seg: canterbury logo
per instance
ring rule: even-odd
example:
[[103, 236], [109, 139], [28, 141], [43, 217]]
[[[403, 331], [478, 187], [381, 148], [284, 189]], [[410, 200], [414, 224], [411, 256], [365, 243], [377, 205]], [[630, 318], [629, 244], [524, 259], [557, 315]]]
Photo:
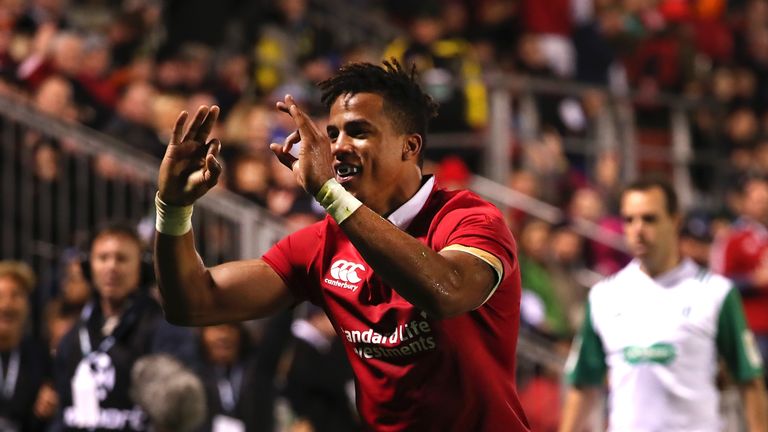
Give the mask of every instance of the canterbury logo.
[[336, 260], [333, 264], [330, 270], [331, 276], [335, 279], [351, 283], [357, 283], [362, 280], [357, 273], [358, 270], [365, 271], [365, 267], [363, 265], [344, 260]]

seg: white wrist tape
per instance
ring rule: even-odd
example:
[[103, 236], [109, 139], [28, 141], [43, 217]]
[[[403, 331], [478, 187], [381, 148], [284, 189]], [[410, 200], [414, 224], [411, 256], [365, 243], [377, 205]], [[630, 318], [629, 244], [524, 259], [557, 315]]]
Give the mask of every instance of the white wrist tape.
[[358, 200], [333, 178], [325, 182], [317, 194], [315, 198], [325, 209], [330, 216], [339, 224], [340, 224], [363, 204]]
[[181, 236], [192, 230], [192, 221], [193, 205], [183, 206], [175, 206], [167, 204], [160, 199], [158, 191], [155, 198], [156, 212], [156, 230], [161, 233], [173, 236]]

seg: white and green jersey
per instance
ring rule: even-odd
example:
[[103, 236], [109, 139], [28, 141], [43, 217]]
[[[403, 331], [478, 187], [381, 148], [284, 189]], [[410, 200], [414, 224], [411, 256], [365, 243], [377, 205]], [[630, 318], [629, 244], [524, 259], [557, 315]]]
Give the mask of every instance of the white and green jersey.
[[740, 297], [729, 280], [704, 270], [689, 260], [684, 260], [678, 267], [654, 279], [642, 271], [637, 261], [632, 262], [619, 272], [595, 285], [589, 294], [584, 323], [566, 366], [570, 383], [577, 387], [603, 385], [608, 371], [610, 417], [609, 430], [613, 432], [631, 432], [719, 431], [721, 422], [718, 410], [719, 394], [715, 385], [718, 355], [722, 356], [732, 376], [738, 381], [746, 381], [762, 375], [762, 363], [751, 333], [746, 326]]

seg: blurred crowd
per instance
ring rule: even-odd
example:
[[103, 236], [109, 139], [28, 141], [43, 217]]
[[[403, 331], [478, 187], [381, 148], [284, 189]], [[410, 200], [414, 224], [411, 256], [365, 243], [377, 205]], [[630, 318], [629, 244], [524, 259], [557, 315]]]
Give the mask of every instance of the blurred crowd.
[[[483, 143], [489, 116], [486, 77], [499, 73], [599, 85], [577, 96], [537, 95], [534, 108], [541, 125], [532, 137], [515, 136], [507, 187], [562, 209], [565, 218], [556, 225], [510, 209], [506, 216], [518, 242], [524, 293], [521, 314], [526, 328], [564, 347], [579, 327], [586, 292], [597, 280], [620, 269], [630, 259], [625, 253], [580, 235], [575, 224], [588, 222], [614, 233], [622, 232], [616, 204], [622, 181], [621, 147], [577, 149], [569, 144], [574, 139], [595, 140], [599, 115], [607, 109], [611, 94], [630, 94], [636, 115], [638, 148], [669, 147], [669, 105], [661, 102], [665, 95], [686, 96], [693, 157], [689, 168], [694, 187], [704, 198], [683, 220], [681, 250], [699, 263], [729, 274], [744, 283], [748, 315], [758, 315], [765, 299], [759, 289], [768, 283], [768, 270], [757, 257], [751, 267], [731, 268], [735, 236], [763, 231], [768, 219], [768, 111], [768, 0], [458, 0], [439, 2], [356, 0], [348, 3], [350, 10], [382, 15], [397, 36], [391, 40], [351, 37], [334, 22], [333, 2], [298, 0], [255, 1], [151, 0], [7, 0], [0, 4], [0, 91], [62, 121], [80, 123], [111, 136], [152, 157], [161, 158], [173, 123], [181, 110], [194, 112], [199, 105], [219, 104], [223, 116], [214, 133], [223, 143], [224, 174], [220, 185], [284, 218], [290, 232], [322, 218], [321, 209], [297, 187], [292, 174], [267, 151], [270, 142], [281, 142], [292, 130], [289, 119], [274, 109], [274, 102], [289, 92], [323, 124], [325, 114], [314, 83], [329, 77], [338, 66], [350, 61], [372, 61], [394, 57], [417, 68], [425, 86], [442, 107], [432, 130], [435, 134], [461, 133]], [[349, 377], [331, 366], [343, 361], [326, 318], [313, 308], [265, 323], [220, 326], [194, 331], [170, 329], [174, 341], [190, 340], [185, 354], [155, 347], [137, 353], [171, 352], [183, 365], [163, 364], [173, 370], [195, 370], [209, 401], [204, 426], [226, 428], [230, 421], [239, 421], [249, 430], [268, 430], [288, 417], [295, 430], [354, 430]], [[22, 338], [35, 276], [24, 263], [0, 263], [0, 367], [7, 376], [15, 347], [56, 355], [61, 340], [89, 322], [83, 309], [98, 293], [88, 246], [60, 257], [55, 299], [39, 307], [34, 341]], [[20, 430], [41, 430], [41, 423], [62, 424], [65, 404], [60, 390], [70, 385], [55, 374], [62, 368], [75, 377], [81, 358], [71, 352], [69, 365], [22, 363], [36, 372], [18, 376], [34, 380], [12, 397], [23, 407], [35, 406], [21, 415], [14, 404], [0, 404], [0, 420], [17, 421]], [[445, 148], [432, 139], [425, 166], [445, 188], [465, 187], [482, 167], [477, 146]], [[22, 163], [43, 181], [53, 181], [63, 172], [61, 161], [82, 151], [77, 142], [45, 140], [32, 132], [17, 143], [34, 155]], [[523, 400], [538, 430], [554, 430], [558, 420], [541, 401], [558, 399], [558, 372], [543, 370], [521, 381]], [[104, 154], [93, 161], [98, 176], [132, 179], [131, 168]], [[671, 172], [669, 160], [642, 162], [639, 169]], [[141, 399], [140, 392], [121, 387], [126, 407]], [[326, 425], [328, 412], [344, 412], [339, 418], [350, 423]], [[758, 249], [768, 246], [764, 233], [750, 237]], [[197, 386], [180, 373], [184, 393]], [[127, 380], [135, 357], [117, 374]], [[312, 368], [324, 363], [330, 372], [323, 377]], [[151, 298], [150, 284], [136, 283], [146, 297]], [[768, 324], [759, 322], [755, 332], [766, 337]], [[131, 413], [111, 420], [130, 424]], [[148, 299], [147, 317], [159, 313]], [[526, 120], [518, 116], [509, 121], [516, 127]], [[318, 402], [324, 398], [336, 404], [332, 409]], [[146, 367], [134, 373], [149, 377]], [[288, 408], [274, 401], [289, 399]], [[196, 406], [193, 399], [178, 406]]]

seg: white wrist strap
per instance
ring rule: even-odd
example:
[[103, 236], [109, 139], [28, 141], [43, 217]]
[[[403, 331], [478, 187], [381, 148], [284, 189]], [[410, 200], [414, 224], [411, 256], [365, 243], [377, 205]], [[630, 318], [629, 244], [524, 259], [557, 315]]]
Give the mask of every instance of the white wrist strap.
[[193, 205], [183, 206], [176, 206], [170, 205], [161, 200], [158, 192], [155, 197], [156, 215], [156, 230], [161, 233], [173, 236], [181, 236], [192, 230], [192, 223]]
[[317, 194], [315, 198], [325, 209], [328, 213], [339, 225], [363, 204], [358, 200], [333, 178], [325, 182]]

